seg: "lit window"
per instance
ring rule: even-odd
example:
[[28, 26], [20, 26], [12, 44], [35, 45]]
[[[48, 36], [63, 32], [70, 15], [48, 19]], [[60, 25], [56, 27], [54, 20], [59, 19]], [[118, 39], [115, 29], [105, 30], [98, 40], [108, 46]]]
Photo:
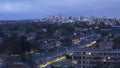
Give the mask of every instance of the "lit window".
[[107, 58], [108, 60], [112, 58], [110, 57]]
[[106, 59], [103, 59], [104, 62], [106, 62]]
[[90, 55], [91, 55], [91, 52], [89, 52], [85, 54]]
[[73, 61], [74, 64], [77, 64], [77, 61]]

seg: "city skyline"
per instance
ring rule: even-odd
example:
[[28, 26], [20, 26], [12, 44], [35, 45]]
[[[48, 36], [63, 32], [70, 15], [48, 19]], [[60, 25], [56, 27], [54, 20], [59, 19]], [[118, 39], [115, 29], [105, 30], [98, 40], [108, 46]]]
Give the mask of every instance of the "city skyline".
[[120, 13], [119, 15], [120, 10], [119, 9], [119, 5], [120, 1], [118, 0], [113, 0], [107, 1], [109, 0], [103, 0], [99, 1], [93, 0], [66, 0], [62, 1], [64, 0], [43, 0], [45, 1], [37, 0], [19, 0], [21, 1], [15, 0], [1, 0], [0, 3], [0, 20], [6, 20], [23, 19], [31, 19], [45, 17], [49, 15], [57, 15], [62, 14], [64, 16], [100, 16], [115, 17], [119, 17]]

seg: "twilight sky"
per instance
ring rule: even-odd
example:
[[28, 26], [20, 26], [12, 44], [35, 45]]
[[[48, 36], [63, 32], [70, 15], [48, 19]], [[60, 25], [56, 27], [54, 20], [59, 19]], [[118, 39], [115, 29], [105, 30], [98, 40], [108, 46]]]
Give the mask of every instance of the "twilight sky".
[[101, 16], [116, 17], [120, 17], [120, 0], [0, 0], [0, 20], [5, 19], [13, 20], [14, 19], [26, 19], [46, 17], [49, 15], [58, 15], [62, 14], [64, 16]]

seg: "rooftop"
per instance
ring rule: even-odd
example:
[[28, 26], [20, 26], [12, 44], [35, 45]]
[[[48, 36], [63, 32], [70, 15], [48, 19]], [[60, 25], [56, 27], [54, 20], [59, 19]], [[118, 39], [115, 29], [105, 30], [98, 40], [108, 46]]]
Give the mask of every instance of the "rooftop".
[[102, 51], [107, 52], [111, 52], [109, 51], [114, 52], [120, 52], [120, 49], [104, 49], [106, 50], [101, 49], [97, 48], [99, 49], [95, 48], [79, 48], [73, 51], [74, 52], [86, 51], [92, 51], [90, 52], [95, 51], [99, 51], [104, 52]]

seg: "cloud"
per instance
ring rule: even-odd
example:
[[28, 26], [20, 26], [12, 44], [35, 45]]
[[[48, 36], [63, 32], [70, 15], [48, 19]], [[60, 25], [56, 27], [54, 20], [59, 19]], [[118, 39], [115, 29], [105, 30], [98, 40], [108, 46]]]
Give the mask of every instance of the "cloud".
[[58, 12], [58, 10], [61, 11], [72, 11], [76, 10], [74, 11], [79, 10], [77, 11], [81, 10], [85, 10], [92, 11], [102, 10], [112, 7], [117, 3], [118, 3], [118, 0], [109, 0], [111, 1], [106, 0], [102, 1], [104, 0], [98, 0], [100, 1], [94, 0], [7, 0], [0, 2], [0, 11], [1, 11], [0, 13], [33, 13], [38, 12], [36, 13], [43, 12], [49, 12], [47, 11], [51, 12], [55, 11], [53, 12]]
[[[36, 16], [37, 17], [41, 15], [42, 16], [46, 16], [52, 14], [57, 15], [55, 14], [71, 15], [76, 15], [74, 16], [81, 15], [102, 15], [100, 16], [104, 15], [113, 16], [111, 15], [116, 16], [118, 14], [119, 16], [120, 9], [118, 9], [120, 5], [119, 6], [120, 0], [108, 0], [110, 1], [106, 0], [0, 0], [0, 14], [3, 14], [1, 15], [8, 17], [6, 16], [10, 17], [8, 15], [14, 14], [14, 18], [16, 14], [16, 18], [18, 16], [22, 16], [20, 17], [24, 16], [29, 17], [30, 15], [34, 17]], [[113, 13], [115, 14], [112, 14]]]
[[6, 3], [1, 3], [0, 6], [0, 10], [1, 12], [0, 13], [12, 13], [25, 12], [29, 10], [30, 10], [30, 5], [26, 3], [22, 3], [14, 2], [4, 2]]

